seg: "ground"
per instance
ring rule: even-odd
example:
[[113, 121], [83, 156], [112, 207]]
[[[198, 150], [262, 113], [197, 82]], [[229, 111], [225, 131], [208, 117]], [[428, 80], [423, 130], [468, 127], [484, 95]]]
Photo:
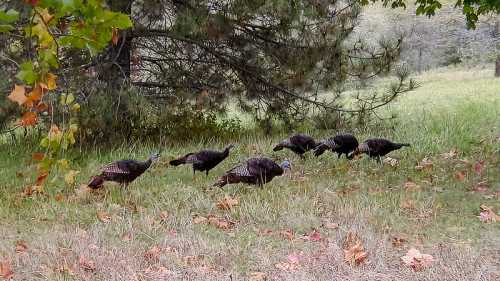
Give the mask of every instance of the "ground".
[[[242, 138], [229, 157], [207, 177], [201, 173], [192, 178], [192, 170], [188, 166], [170, 167], [166, 164], [173, 157], [202, 148], [199, 143], [163, 145], [162, 160], [125, 190], [111, 183], [101, 191], [91, 193], [79, 188], [101, 165], [120, 158], [144, 158], [159, 148], [138, 143], [125, 145], [110, 151], [92, 150], [74, 154], [78, 171], [75, 186], [65, 185], [61, 179], [48, 179], [52, 183], [43, 194], [26, 197], [21, 194], [30, 179], [25, 171], [30, 162], [28, 148], [6, 142], [0, 146], [0, 275], [10, 268], [14, 280], [500, 280], [500, 222], [483, 222], [479, 218], [481, 204], [500, 212], [500, 117], [500, 80], [492, 78], [492, 69], [446, 69], [423, 73], [417, 77], [422, 86], [380, 113], [380, 117], [396, 115], [395, 119], [381, 121], [374, 125], [354, 131], [360, 140], [370, 136], [385, 137], [413, 145], [388, 155], [396, 162], [381, 165], [364, 157], [349, 162], [328, 152], [319, 158], [309, 155], [304, 161], [286, 151], [272, 152], [273, 144], [285, 136], [266, 137], [254, 136]], [[277, 159], [291, 159], [294, 169], [292, 174], [274, 180], [261, 189], [240, 185], [227, 186], [223, 190], [210, 188], [221, 173], [247, 157], [259, 154], [270, 155]], [[345, 263], [344, 258], [344, 243], [349, 233], [357, 234], [368, 257], [359, 265]], [[412, 247], [434, 257], [433, 265], [416, 271], [404, 265], [400, 258]], [[228, 210], [220, 210], [216, 204], [225, 196], [235, 197], [240, 203]], [[225, 143], [212, 143], [204, 146], [222, 148]], [[327, 136], [326, 132], [309, 132], [317, 136]]]

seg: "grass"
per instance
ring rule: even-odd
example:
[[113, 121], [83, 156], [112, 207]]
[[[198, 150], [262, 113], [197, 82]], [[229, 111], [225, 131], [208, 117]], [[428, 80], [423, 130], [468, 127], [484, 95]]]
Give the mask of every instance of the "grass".
[[[50, 179], [53, 183], [42, 196], [24, 197], [20, 194], [31, 178], [15, 174], [26, 170], [28, 149], [3, 144], [0, 154], [0, 259], [11, 261], [15, 280], [248, 280], [257, 272], [263, 272], [268, 280], [498, 280], [500, 276], [500, 223], [482, 223], [477, 217], [482, 203], [500, 212], [500, 199], [493, 193], [500, 190], [500, 115], [499, 80], [492, 79], [492, 72], [480, 69], [445, 69], [426, 73], [418, 77], [423, 86], [379, 113], [384, 117], [395, 113], [398, 118], [355, 131], [360, 140], [374, 135], [412, 143], [412, 147], [392, 153], [391, 157], [399, 159], [398, 166], [382, 165], [364, 158], [348, 162], [329, 153], [317, 158], [310, 156], [303, 162], [289, 152], [272, 153], [271, 146], [284, 136], [265, 137], [249, 136], [239, 141], [237, 147], [226, 160], [207, 177], [200, 173], [193, 181], [190, 167], [169, 167], [165, 164], [172, 157], [201, 148], [196, 144], [163, 144], [163, 160], [125, 190], [109, 183], [104, 190], [90, 194], [65, 185], [60, 178]], [[277, 159], [291, 159], [295, 167], [292, 176], [277, 178], [261, 189], [240, 185], [229, 186], [222, 190], [208, 188], [223, 171], [252, 155], [270, 155]], [[79, 169], [78, 182], [83, 184], [102, 164], [121, 158], [144, 158], [158, 148], [132, 144], [110, 151], [86, 151], [74, 157]], [[348, 232], [359, 234], [369, 255], [367, 264], [352, 267], [343, 262], [342, 244]], [[438, 260], [432, 267], [416, 273], [400, 264], [399, 258], [412, 246], [432, 255]], [[193, 223], [193, 216], [209, 214], [227, 218], [237, 224], [226, 232], [211, 225]], [[292, 253], [301, 255], [300, 266], [295, 270], [280, 270], [273, 265], [287, 260], [287, 256]], [[215, 204], [226, 195], [237, 197], [241, 203], [230, 211], [219, 210]], [[414, 166], [426, 156], [434, 163], [430, 170], [417, 171]], [[318, 242], [301, 239], [302, 234], [309, 233], [314, 229], [320, 232], [322, 240]], [[14, 253], [14, 245], [22, 239], [29, 248], [23, 253]], [[397, 248], [390, 243], [393, 236], [404, 237], [407, 241]], [[107, 212], [111, 217], [110, 223], [103, 223], [96, 216], [97, 212]], [[474, 172], [473, 165], [483, 159], [485, 167], [481, 175]], [[485, 192], [475, 192], [474, 187], [485, 180], [490, 188]], [[295, 237], [290, 241], [279, 233], [285, 230], [293, 232]], [[455, 149], [459, 152], [455, 157], [446, 158], [441, 155]], [[336, 230], [324, 227], [326, 221], [340, 224]], [[405, 182], [415, 182], [416, 187], [405, 188]], [[463, 181], [455, 177], [462, 170], [465, 175]], [[223, 147], [223, 143], [212, 143], [212, 147]], [[169, 214], [165, 220], [159, 216], [162, 212]], [[326, 136], [326, 132], [312, 132], [319, 136]]]

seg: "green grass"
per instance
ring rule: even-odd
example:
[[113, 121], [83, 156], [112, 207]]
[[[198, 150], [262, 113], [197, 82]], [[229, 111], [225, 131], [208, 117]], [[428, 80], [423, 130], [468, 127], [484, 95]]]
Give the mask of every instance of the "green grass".
[[[0, 258], [12, 260], [17, 277], [32, 280], [80, 280], [86, 277], [98, 280], [156, 280], [200, 279], [211, 280], [246, 280], [252, 271], [265, 272], [270, 280], [330, 280], [335, 279], [364, 280], [391, 275], [394, 280], [436, 280], [441, 277], [453, 278], [448, 266], [465, 280], [480, 272], [483, 280], [494, 280], [498, 270], [500, 222], [488, 224], [478, 221], [479, 207], [482, 203], [500, 212], [500, 199], [489, 195], [500, 190], [499, 152], [500, 148], [500, 80], [493, 79], [491, 71], [448, 69], [425, 73], [418, 78], [423, 85], [379, 113], [383, 116], [395, 114], [399, 117], [390, 121], [381, 121], [366, 129], [359, 129], [355, 132], [360, 140], [372, 136], [382, 137], [411, 143], [413, 147], [394, 152], [390, 156], [400, 161], [398, 166], [380, 165], [364, 157], [350, 162], [328, 153], [319, 158], [310, 156], [303, 162], [289, 152], [272, 153], [272, 145], [285, 136], [266, 137], [250, 136], [240, 140], [237, 147], [226, 160], [207, 177], [200, 173], [193, 179], [190, 167], [169, 167], [164, 164], [173, 157], [201, 148], [198, 143], [165, 145], [161, 161], [125, 190], [111, 184], [100, 192], [82, 195], [64, 184], [62, 179], [48, 179], [54, 183], [43, 194], [26, 198], [21, 195], [23, 188], [32, 179], [15, 175], [27, 170], [29, 146], [3, 144], [0, 154], [0, 236]], [[292, 160], [294, 168], [293, 176], [277, 178], [261, 189], [240, 185], [228, 186], [223, 190], [209, 188], [220, 174], [237, 163], [253, 155], [267, 155], [280, 160], [287, 158]], [[120, 158], [144, 158], [159, 147], [133, 144], [110, 151], [87, 151], [73, 155], [80, 171], [77, 182], [84, 183], [101, 165]], [[341, 246], [348, 231], [358, 232], [370, 256], [368, 265], [354, 269], [343, 263]], [[414, 273], [400, 265], [399, 259], [411, 245], [437, 257], [439, 261], [433, 268], [420, 273]], [[207, 224], [193, 224], [192, 218], [194, 214], [202, 215], [213, 214], [237, 222], [234, 229], [226, 232]], [[281, 271], [273, 266], [292, 252], [303, 252], [304, 257], [300, 269], [294, 272]], [[215, 203], [227, 194], [238, 197], [240, 205], [228, 211], [218, 210]], [[321, 242], [304, 241], [300, 236], [316, 228], [325, 239]], [[277, 234], [259, 235], [265, 228], [273, 231], [292, 230], [296, 238], [290, 241]], [[27, 257], [21, 257], [12, 250], [17, 240], [25, 240], [28, 245]], [[404, 235], [409, 239], [401, 249], [391, 246], [389, 239], [392, 235]], [[144, 253], [155, 244], [164, 249], [154, 261], [144, 257]], [[85, 271], [79, 263], [81, 255], [95, 262], [96, 270]], [[434, 164], [431, 170], [417, 171], [415, 167], [425, 156]], [[101, 223], [96, 216], [96, 211], [105, 211], [113, 215], [110, 223]], [[486, 180], [490, 187], [487, 193], [473, 192], [473, 186]], [[476, 174], [472, 167], [479, 160], [486, 160], [483, 175]], [[440, 155], [454, 149], [458, 150], [457, 157], [446, 159]], [[325, 221], [339, 223], [339, 229], [328, 229], [322, 226]], [[408, 181], [415, 182], [420, 188], [408, 191], [403, 185]], [[454, 177], [458, 171], [466, 171], [465, 181], [459, 181]], [[185, 264], [186, 256], [198, 256], [193, 264]], [[169, 217], [161, 223], [158, 215], [166, 211]], [[412, 208], [402, 208], [402, 203], [412, 201]], [[131, 232], [131, 240], [123, 241], [122, 236]], [[63, 194], [63, 200], [57, 202], [55, 194]], [[211, 147], [220, 148], [225, 144], [213, 143]], [[327, 132], [317, 132], [318, 137], [327, 136]]]

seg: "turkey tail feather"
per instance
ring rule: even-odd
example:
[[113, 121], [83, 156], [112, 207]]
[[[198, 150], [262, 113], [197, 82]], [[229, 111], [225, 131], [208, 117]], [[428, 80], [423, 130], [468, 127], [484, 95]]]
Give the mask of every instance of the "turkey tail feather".
[[221, 188], [227, 184], [227, 181], [225, 177], [220, 177], [218, 181], [214, 184], [213, 185], [213, 186], [217, 186], [217, 187]]
[[324, 145], [319, 145], [319, 147], [318, 145], [314, 151], [314, 155], [317, 157], [321, 155], [327, 150], [328, 146]]
[[183, 158], [175, 159], [170, 161], [169, 164], [175, 166], [181, 165], [186, 163], [186, 159], [185, 157], [181, 157]]

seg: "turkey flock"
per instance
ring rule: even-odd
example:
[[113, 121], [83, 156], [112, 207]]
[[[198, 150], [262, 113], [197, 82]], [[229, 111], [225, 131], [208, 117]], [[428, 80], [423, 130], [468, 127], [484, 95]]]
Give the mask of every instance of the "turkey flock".
[[[330, 138], [318, 142], [313, 137], [302, 134], [296, 134], [280, 142], [272, 150], [279, 151], [285, 149], [289, 149], [303, 159], [305, 153], [311, 150], [316, 157], [322, 155], [325, 151], [330, 150], [340, 158], [344, 153], [347, 159], [352, 159], [357, 155], [364, 153], [381, 163], [381, 157], [391, 152], [410, 145], [406, 143], [395, 143], [389, 140], [381, 138], [368, 139], [361, 143], [351, 134], [338, 134]], [[275, 177], [283, 175], [286, 170], [291, 170], [291, 162], [286, 160], [279, 164], [267, 157], [256, 157], [248, 159], [225, 172], [214, 185], [221, 188], [227, 184], [246, 183], [261, 187]], [[92, 177], [88, 185], [91, 189], [97, 189], [103, 186], [105, 181], [117, 182], [123, 186], [127, 186], [146, 171], [154, 161], [160, 158], [160, 153], [154, 153], [146, 161], [128, 160], [122, 160], [111, 163], [103, 167], [100, 174]], [[222, 151], [206, 150], [190, 153], [170, 161], [170, 165], [175, 166], [191, 164], [194, 178], [196, 171], [204, 172], [208, 177], [209, 171], [226, 159], [234, 145], [230, 144]]]

